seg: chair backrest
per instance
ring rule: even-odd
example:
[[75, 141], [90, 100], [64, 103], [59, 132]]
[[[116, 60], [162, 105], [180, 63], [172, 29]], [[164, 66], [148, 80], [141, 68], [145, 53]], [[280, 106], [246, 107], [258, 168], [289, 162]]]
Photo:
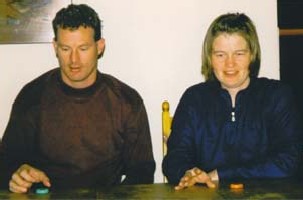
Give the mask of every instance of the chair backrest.
[[[166, 99], [162, 104], [162, 143], [163, 149], [162, 147], [163, 153], [163, 158], [166, 155], [167, 151], [167, 141], [171, 131], [172, 116], [170, 115], [169, 108], [169, 103]], [[164, 177], [164, 182], [167, 182], [165, 175]]]

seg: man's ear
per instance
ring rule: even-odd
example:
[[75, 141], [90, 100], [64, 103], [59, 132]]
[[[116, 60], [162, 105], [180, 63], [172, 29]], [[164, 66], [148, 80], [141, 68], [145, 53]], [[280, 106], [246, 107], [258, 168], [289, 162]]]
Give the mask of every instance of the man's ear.
[[105, 49], [105, 45], [106, 47], [105, 43], [105, 39], [103, 38], [99, 39], [97, 42], [98, 54], [98, 58], [102, 57], [104, 53]]
[[57, 51], [58, 47], [57, 42], [55, 40], [54, 38], [52, 42], [54, 50], [56, 55], [57, 58], [58, 56], [58, 52], [57, 54], [58, 49]]

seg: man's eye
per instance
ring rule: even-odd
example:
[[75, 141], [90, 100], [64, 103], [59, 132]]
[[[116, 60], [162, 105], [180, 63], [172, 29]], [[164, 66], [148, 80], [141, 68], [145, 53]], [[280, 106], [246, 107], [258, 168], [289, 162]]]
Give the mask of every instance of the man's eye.
[[62, 47], [61, 50], [64, 51], [68, 51], [70, 49], [66, 47]]
[[85, 51], [88, 50], [88, 47], [86, 46], [80, 48], [81, 51]]

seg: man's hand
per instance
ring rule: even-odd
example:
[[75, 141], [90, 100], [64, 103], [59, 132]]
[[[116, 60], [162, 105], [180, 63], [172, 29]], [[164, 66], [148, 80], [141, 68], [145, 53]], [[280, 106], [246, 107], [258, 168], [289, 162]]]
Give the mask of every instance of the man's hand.
[[49, 179], [44, 172], [29, 165], [25, 164], [23, 164], [12, 176], [11, 180], [9, 182], [9, 189], [11, 192], [20, 193], [26, 193], [32, 185], [34, 183], [42, 182], [45, 186], [50, 187], [51, 185]]
[[196, 167], [195, 168], [188, 170], [187, 170], [185, 174], [181, 179], [178, 185], [176, 187], [175, 185], [175, 190], [180, 190], [194, 185], [197, 183], [204, 183], [210, 188], [215, 188], [216, 186], [214, 182], [213, 183], [209, 175], [205, 172]]

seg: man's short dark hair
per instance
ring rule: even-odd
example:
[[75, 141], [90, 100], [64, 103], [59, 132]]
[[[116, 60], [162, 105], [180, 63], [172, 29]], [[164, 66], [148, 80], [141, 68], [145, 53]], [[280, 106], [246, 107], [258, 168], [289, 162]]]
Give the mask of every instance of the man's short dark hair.
[[101, 20], [100, 20], [98, 15], [94, 9], [85, 4], [80, 4], [78, 5], [74, 4], [70, 4], [67, 8], [63, 8], [57, 12], [55, 17], [52, 22], [53, 30], [55, 35], [54, 40], [57, 40], [57, 34], [58, 28], [75, 30], [82, 26], [85, 27], [90, 27], [94, 29], [95, 36], [94, 37], [95, 41], [98, 41], [101, 37]]

